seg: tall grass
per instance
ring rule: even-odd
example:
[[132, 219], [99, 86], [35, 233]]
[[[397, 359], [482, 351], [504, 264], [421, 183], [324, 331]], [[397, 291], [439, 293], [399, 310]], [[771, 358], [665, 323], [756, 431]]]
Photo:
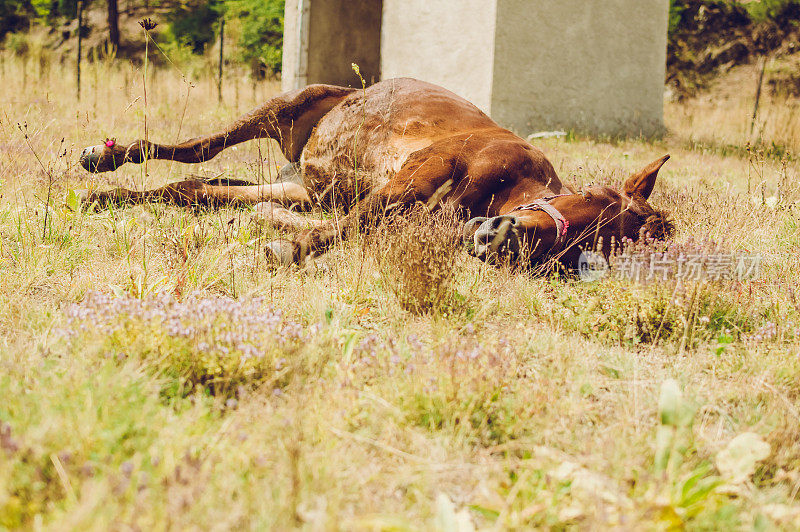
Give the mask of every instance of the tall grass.
[[[0, 126], [0, 472], [0, 528], [424, 529], [637, 528], [797, 528], [797, 493], [800, 314], [796, 260], [800, 247], [796, 166], [743, 145], [731, 117], [723, 113], [715, 134], [736, 144], [737, 150], [705, 149], [684, 139], [702, 139], [699, 118], [656, 146], [638, 141], [548, 140], [540, 145], [565, 180], [579, 187], [593, 182], [614, 184], [668, 150], [672, 155], [651, 201], [674, 214], [681, 246], [763, 253], [764, 271], [754, 282], [644, 285], [618, 281], [587, 283], [487, 266], [451, 245], [446, 218], [408, 219], [359, 241], [344, 241], [302, 269], [270, 271], [263, 261], [263, 241], [276, 237], [245, 209], [194, 210], [154, 204], [92, 213], [62, 208], [69, 189], [85, 186], [154, 186], [191, 175], [268, 179], [279, 165], [274, 144], [255, 141], [227, 150], [209, 162], [191, 166], [151, 160], [147, 177], [136, 164], [93, 177], [74, 164], [81, 149], [111, 136], [123, 143], [143, 136], [142, 72], [119, 62], [88, 62], [81, 102], [61, 85], [72, 86], [74, 68], [51, 61], [48, 77], [38, 77], [29, 60], [3, 55]], [[148, 71], [148, 136], [171, 141], [212, 131], [277, 92], [277, 86], [230, 75], [219, 107], [213, 70], [186, 81], [176, 69], [153, 69]], [[735, 481], [723, 459], [742, 433], [756, 433], [743, 440], [770, 446], [767, 458], [737, 466], [744, 480]], [[27, 124], [29, 147], [16, 124]]]
[[779, 157], [789, 152], [795, 158], [800, 151], [800, 101], [782, 91], [768, 90], [770, 77], [779, 74], [781, 60], [765, 59], [767, 63], [765, 86], [755, 120], [752, 120], [759, 76], [759, 65], [742, 65], [717, 80], [715, 89], [698, 95], [684, 102], [668, 102], [665, 106], [665, 118], [669, 130], [691, 144], [703, 145], [729, 151], [740, 150], [748, 144], [764, 146]]

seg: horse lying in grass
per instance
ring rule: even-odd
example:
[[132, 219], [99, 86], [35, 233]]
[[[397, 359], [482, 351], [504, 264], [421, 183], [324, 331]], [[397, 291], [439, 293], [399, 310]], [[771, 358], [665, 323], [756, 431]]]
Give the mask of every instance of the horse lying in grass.
[[[280, 228], [297, 233], [293, 240], [278, 239], [267, 244], [266, 252], [281, 264], [301, 263], [309, 253], [323, 253], [336, 239], [394, 210], [422, 202], [434, 207], [444, 202], [454, 205], [465, 220], [465, 240], [473, 242], [475, 255], [484, 260], [520, 255], [535, 264], [555, 255], [567, 268], [577, 265], [582, 248], [593, 248], [601, 241], [604, 254], [609, 255], [613, 241], [636, 240], [645, 232], [656, 238], [666, 238], [673, 228], [667, 218], [648, 204], [658, 172], [669, 156], [660, 158], [626, 180], [622, 192], [609, 187], [592, 187], [578, 194], [561, 183], [553, 167], [540, 150], [499, 125], [471, 103], [441, 87], [413, 79], [384, 80], [363, 90], [327, 85], [313, 85], [277, 96], [220, 132], [174, 145], [158, 144], [142, 139], [125, 146], [111, 141], [84, 150], [79, 161], [90, 172], [111, 171], [128, 162], [141, 163], [146, 159], [163, 159], [195, 164], [211, 159], [223, 149], [255, 138], [274, 138], [290, 164], [283, 168], [276, 182], [258, 185], [236, 180], [208, 182], [189, 180], [142, 192], [121, 189], [88, 194], [85, 201], [99, 205], [163, 201], [179, 204], [257, 204], [257, 211]], [[338, 220], [320, 221], [288, 210], [289, 205], [304, 206], [343, 207], [348, 213]]]

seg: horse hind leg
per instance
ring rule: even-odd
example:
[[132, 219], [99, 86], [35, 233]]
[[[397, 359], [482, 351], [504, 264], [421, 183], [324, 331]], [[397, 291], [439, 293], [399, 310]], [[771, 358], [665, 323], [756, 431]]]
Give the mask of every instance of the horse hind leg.
[[322, 225], [325, 221], [298, 214], [288, 209], [279, 203], [271, 201], [258, 203], [255, 207], [254, 211], [257, 221], [268, 224], [279, 230], [291, 232], [297, 232], [316, 228]]
[[194, 138], [176, 145], [158, 144], [145, 140], [138, 140], [128, 146], [109, 141], [101, 145], [88, 147], [81, 153], [80, 164], [89, 172], [101, 172], [115, 170], [126, 162], [140, 163], [148, 159], [161, 159], [189, 163], [197, 163], [209, 160], [228, 147], [257, 138], [270, 138], [277, 141], [283, 154], [287, 160], [294, 162], [298, 161], [312, 130], [323, 116], [356, 90], [354, 89], [329, 85], [311, 85], [305, 88], [285, 93], [273, 98], [260, 107], [247, 114], [220, 131], [203, 137]]
[[[293, 183], [304, 186], [300, 163], [288, 163], [280, 168], [276, 177], [270, 180], [271, 184], [284, 183]], [[224, 177], [215, 177], [210, 179], [197, 178], [207, 185], [228, 186], [253, 186], [259, 184], [250, 180]]]
[[[284, 183], [294, 183], [304, 187], [304, 183], [301, 171], [301, 167], [299, 163], [288, 163], [280, 168], [274, 179], [270, 178], [269, 183], [273, 184]], [[200, 177], [197, 177], [198, 180], [208, 185], [227, 186], [254, 186], [259, 184], [251, 180], [223, 177], [216, 177], [208, 179]]]
[[186, 206], [213, 206], [217, 207], [226, 205], [239, 206], [254, 205], [267, 201], [274, 201], [287, 206], [296, 206], [302, 209], [310, 208], [311, 200], [304, 186], [291, 182], [281, 182], [258, 185], [249, 184], [224, 185], [212, 184], [197, 180], [185, 180], [147, 191], [136, 191], [120, 188], [115, 190], [98, 192], [84, 192], [80, 194], [83, 203], [94, 208], [106, 208], [114, 206], [155, 202]]
[[258, 184], [248, 180], [244, 179], [221, 177], [216, 177], [210, 179], [198, 178], [197, 180], [207, 185], [218, 186], [254, 186]]
[[136, 204], [148, 202], [157, 202], [181, 205], [255, 205], [262, 202], [276, 202], [282, 205], [295, 207], [305, 210], [311, 206], [311, 199], [304, 185], [300, 163], [289, 163], [282, 167], [274, 181], [259, 185], [248, 180], [234, 178], [220, 177], [209, 179], [192, 179], [174, 183], [155, 189], [141, 192], [120, 188], [114, 190], [101, 192], [77, 191], [83, 204], [101, 209], [114, 205]]

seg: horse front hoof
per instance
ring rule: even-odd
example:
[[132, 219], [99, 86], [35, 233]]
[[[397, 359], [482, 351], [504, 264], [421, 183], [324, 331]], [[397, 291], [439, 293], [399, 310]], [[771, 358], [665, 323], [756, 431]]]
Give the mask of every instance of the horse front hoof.
[[98, 195], [88, 189], [76, 189], [73, 191], [75, 195], [74, 199], [68, 196], [66, 202], [66, 207], [75, 212], [79, 211], [92, 212], [98, 211], [100, 206]]
[[277, 239], [266, 244], [265, 250], [268, 260], [279, 266], [287, 267], [296, 264], [294, 257], [294, 243], [291, 241], [283, 239]]
[[121, 207], [125, 204], [126, 198], [126, 192], [123, 188], [109, 191], [95, 191], [84, 189], [74, 189], [77, 201], [73, 202], [69, 201], [67, 206], [73, 210], [79, 209], [88, 212], [96, 213], [111, 208]]

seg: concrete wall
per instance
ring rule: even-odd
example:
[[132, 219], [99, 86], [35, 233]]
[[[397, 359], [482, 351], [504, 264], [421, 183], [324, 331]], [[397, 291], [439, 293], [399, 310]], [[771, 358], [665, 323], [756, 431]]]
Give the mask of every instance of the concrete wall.
[[362, 76], [369, 85], [380, 79], [380, 56], [382, 0], [287, 0], [285, 15], [282, 83], [284, 91], [314, 83], [328, 83], [347, 86], [360, 86], [360, 81], [352, 69], [352, 63], [358, 64]]
[[358, 63], [367, 82], [401, 76], [409, 76], [437, 83], [470, 100], [503, 125], [523, 134], [538, 130], [571, 129], [592, 134], [657, 136], [663, 129], [663, 82], [665, 74], [668, 0], [286, 0], [283, 84], [284, 91], [317, 82], [356, 86], [360, 83], [351, 71], [351, 63]]
[[666, 53], [668, 0], [498, 0], [491, 114], [500, 123], [524, 133], [536, 130], [571, 128], [584, 132], [599, 134], [658, 135], [663, 128], [663, 99]]
[[313, 54], [309, 54], [308, 67], [308, 83], [322, 82], [343, 85], [360, 86], [360, 82], [352, 69], [352, 63], [358, 64], [362, 76], [368, 84], [380, 80], [380, 54], [382, 2], [378, 0], [312, 0], [314, 7], [311, 11], [309, 34], [309, 49], [317, 51]]
[[468, 99], [488, 113], [491, 109], [495, 44], [496, 2], [491, 0], [384, 0], [383, 13], [383, 32], [381, 46], [382, 68], [382, 78], [413, 77], [438, 84]]

